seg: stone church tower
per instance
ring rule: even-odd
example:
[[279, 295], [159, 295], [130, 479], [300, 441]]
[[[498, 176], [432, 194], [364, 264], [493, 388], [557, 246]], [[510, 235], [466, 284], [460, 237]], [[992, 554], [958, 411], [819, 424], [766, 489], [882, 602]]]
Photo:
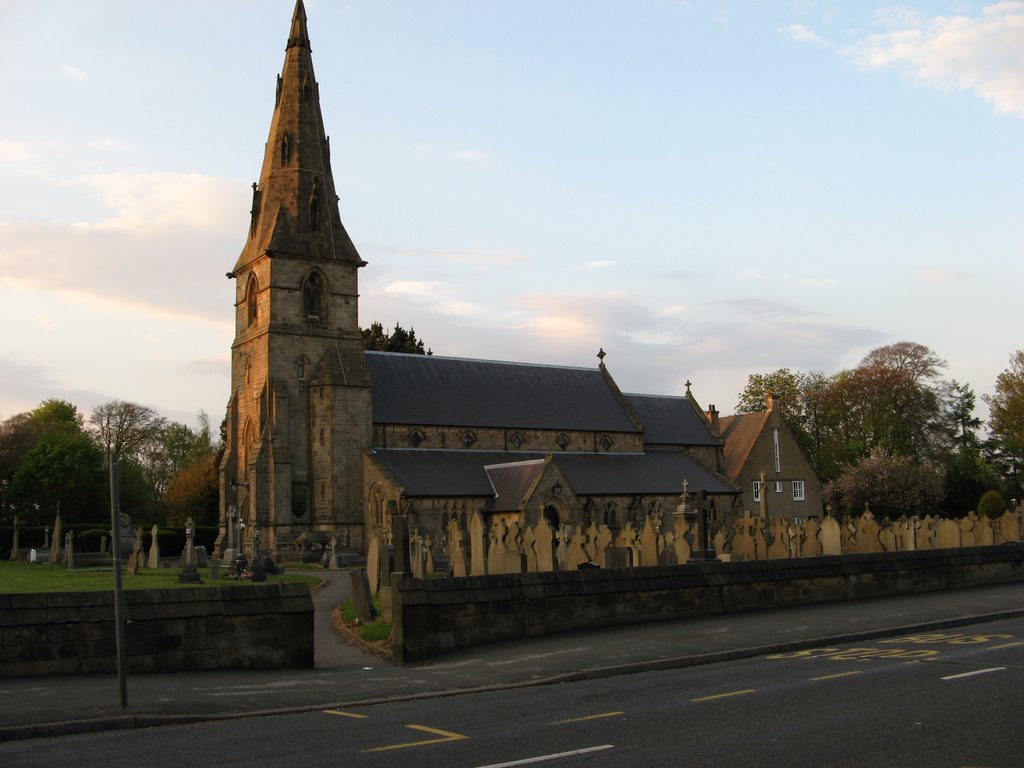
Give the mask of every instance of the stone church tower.
[[251, 217], [245, 245], [228, 277], [234, 279], [236, 328], [231, 357], [231, 394], [227, 409], [226, 451], [220, 469], [221, 535], [232, 506], [245, 524], [242, 547], [251, 554], [254, 525], [259, 525], [261, 552], [285, 553], [299, 536], [325, 541], [337, 534], [340, 546], [359, 550], [363, 547], [362, 472], [363, 450], [370, 445], [372, 414], [371, 383], [364, 358], [358, 321], [357, 272], [365, 264], [341, 222], [330, 162], [330, 144], [324, 130], [303, 1], [297, 0], [281, 75], [277, 79], [274, 110], [258, 184], [254, 184]]

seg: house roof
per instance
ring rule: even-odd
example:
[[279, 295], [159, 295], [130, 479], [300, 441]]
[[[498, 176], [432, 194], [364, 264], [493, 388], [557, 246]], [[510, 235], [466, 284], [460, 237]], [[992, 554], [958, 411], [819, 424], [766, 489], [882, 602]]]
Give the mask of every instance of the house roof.
[[734, 481], [738, 477], [766, 424], [769, 416], [769, 412], [757, 412], [759, 413], [740, 414], [721, 418], [719, 423], [724, 443], [725, 472], [728, 477]]
[[718, 446], [720, 442], [711, 431], [705, 418], [687, 397], [632, 394], [625, 394], [626, 398], [634, 410], [644, 430], [645, 443], [649, 445], [708, 446]]
[[423, 424], [427, 425], [566, 430], [627, 433], [639, 431], [601, 370], [384, 352], [366, 352], [365, 356], [373, 384], [373, 421], [378, 424]]
[[[369, 454], [404, 489], [406, 497], [450, 497], [457, 496], [494, 497], [496, 492], [495, 478], [510, 497], [525, 491], [526, 483], [532, 483], [541, 468], [513, 470], [508, 466], [545, 459], [544, 453], [447, 450], [374, 449]], [[737, 492], [735, 487], [684, 452], [665, 450], [645, 453], [559, 453], [551, 455], [576, 495], [673, 495], [681, 493], [683, 479], [687, 480], [690, 491], [720, 494]], [[496, 474], [494, 465], [505, 465]]]

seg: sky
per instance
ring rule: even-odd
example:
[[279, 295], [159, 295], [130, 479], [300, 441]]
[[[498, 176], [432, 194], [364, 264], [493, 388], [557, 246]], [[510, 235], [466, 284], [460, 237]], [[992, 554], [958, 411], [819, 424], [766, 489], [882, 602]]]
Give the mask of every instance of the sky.
[[[368, 266], [360, 271], [360, 324], [412, 327], [436, 355], [592, 367], [599, 351], [623, 392], [680, 395], [690, 381], [697, 401], [731, 414], [749, 375], [785, 368], [831, 374], [854, 366], [875, 347], [906, 340], [926, 345], [949, 363], [943, 374], [986, 394], [1024, 341], [1021, 307], [1024, 255], [1024, 2], [911, 2], [900, 6], [860, 0], [305, 0], [313, 57], [343, 222]], [[232, 268], [247, 236], [252, 184], [259, 175], [294, 2], [284, 0], [0, 0], [0, 420], [54, 398], [70, 400], [84, 413], [114, 398], [137, 402], [192, 426], [201, 410], [219, 424], [230, 394], [229, 358], [234, 329]]]

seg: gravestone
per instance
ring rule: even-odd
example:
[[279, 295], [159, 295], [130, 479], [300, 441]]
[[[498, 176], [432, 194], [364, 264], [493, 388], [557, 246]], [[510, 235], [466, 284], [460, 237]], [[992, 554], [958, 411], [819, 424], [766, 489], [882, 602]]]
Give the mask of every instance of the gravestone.
[[140, 526], [137, 530], [133, 548], [127, 564], [127, 571], [129, 575], [137, 576], [141, 568], [142, 550], [142, 529]]
[[[753, 524], [754, 558], [759, 560], [767, 558], [766, 523], [767, 517], [763, 509], [756, 519], [754, 517]], [[762, 509], [764, 506], [765, 494], [762, 492]]]
[[839, 523], [833, 517], [829, 515], [821, 522], [820, 535], [821, 551], [823, 555], [838, 555], [842, 554], [842, 536]]
[[577, 527], [575, 532], [571, 537], [567, 548], [566, 559], [564, 566], [565, 570], [577, 570], [581, 564], [589, 562], [584, 548], [585, 536], [581, 527]]
[[897, 535], [893, 525], [888, 520], [884, 520], [878, 535], [883, 551], [888, 552], [894, 552], [898, 550]]
[[495, 519], [492, 524], [488, 533], [488, 543], [486, 563], [486, 570], [487, 574], [496, 574], [502, 572], [503, 563], [506, 550], [504, 542], [504, 525], [501, 520]]
[[64, 560], [64, 565], [69, 569], [74, 569], [74, 535], [72, 531], [68, 531], [65, 535]]
[[995, 542], [995, 538], [993, 526], [989, 518], [979, 518], [975, 532], [975, 546], [992, 546]]
[[1014, 512], [1006, 511], [998, 520], [998, 527], [999, 535], [1004, 542], [1017, 542], [1021, 540], [1021, 531], [1020, 522]]
[[424, 540], [424, 568], [425, 574], [431, 574], [436, 573], [436, 568], [435, 557], [433, 549], [433, 541], [431, 536], [429, 534]]
[[731, 555], [731, 548], [728, 541], [726, 532], [724, 527], [717, 530], [713, 538], [715, 549], [721, 559], [725, 555]]
[[923, 550], [933, 550], [937, 548], [937, 534], [935, 522], [931, 515], [927, 515], [919, 521], [916, 533], [916, 544], [918, 549]]
[[859, 553], [876, 553], [881, 551], [881, 543], [879, 539], [879, 526], [870, 510], [865, 506], [865, 510], [856, 522], [856, 536], [853, 551]]
[[806, 521], [802, 526], [802, 534], [800, 544], [800, 551], [799, 555], [802, 557], [810, 557], [822, 555], [822, 550], [820, 536], [820, 522], [813, 518]]
[[533, 546], [536, 559], [536, 571], [541, 572], [550, 572], [555, 570], [556, 556], [556, 547], [554, 539], [554, 532], [546, 519], [541, 517], [533, 530], [534, 541]]
[[602, 524], [597, 526], [596, 537], [594, 541], [594, 551], [592, 559], [595, 563], [602, 563], [606, 562], [606, 553], [608, 549], [612, 545], [613, 537], [611, 530], [607, 525]]
[[392, 565], [392, 573], [411, 574], [411, 569], [409, 560], [410, 554], [410, 545], [407, 518], [403, 515], [393, 515], [391, 522], [392, 542], [394, 553], [394, 561]]
[[731, 551], [735, 560], [749, 560], [755, 558], [755, 545], [753, 535], [754, 521], [749, 510], [744, 510], [743, 516], [736, 521]]
[[487, 540], [487, 533], [482, 514], [477, 510], [472, 513], [469, 526], [470, 544], [470, 575], [479, 576], [486, 574]]
[[942, 519], [936, 527], [936, 542], [935, 547], [938, 549], [953, 548], [957, 548], [961, 546], [961, 531], [959, 526], [956, 521], [948, 519]]
[[690, 531], [690, 522], [681, 514], [677, 514], [672, 516], [673, 536], [672, 546], [676, 563], [683, 564], [689, 562], [692, 553], [692, 549], [688, 539], [688, 535]]
[[[190, 516], [186, 523], [186, 543], [182, 558], [183, 565], [177, 581], [184, 583], [202, 583], [195, 564], [194, 537], [194, 522]], [[254, 562], [257, 558], [259, 533], [256, 527], [254, 534]], [[137, 547], [141, 552], [141, 528]], [[253, 581], [256, 580], [254, 571]]]
[[976, 537], [976, 533], [979, 518], [975, 512], [972, 511], [958, 521], [958, 525], [961, 535], [961, 547], [972, 547], [977, 546]]
[[453, 517], [449, 523], [448, 546], [448, 556], [452, 575], [456, 577], [464, 577], [468, 575], [469, 571], [466, 560], [466, 556], [464, 541], [464, 534], [457, 518]]
[[153, 524], [151, 531], [151, 543], [148, 555], [148, 559], [147, 566], [152, 569], [155, 569], [159, 567], [159, 559], [160, 555], [158, 538], [159, 528], [157, 524]]
[[658, 564], [658, 548], [657, 533], [650, 517], [647, 517], [640, 534], [640, 563], [642, 567], [649, 566], [654, 566]]
[[380, 582], [381, 545], [379, 540], [376, 535], [372, 535], [367, 546], [367, 566], [366, 570], [368, 587], [372, 596], [377, 594], [379, 588]]
[[789, 536], [789, 527], [788, 522], [782, 515], [771, 519], [770, 524], [772, 535], [772, 543], [767, 549], [767, 557], [770, 559], [782, 559], [790, 557]]
[[58, 509], [54, 525], [53, 536], [51, 542], [48, 562], [55, 565], [61, 565], [65, 564], [62, 535], [62, 526], [60, 514]]

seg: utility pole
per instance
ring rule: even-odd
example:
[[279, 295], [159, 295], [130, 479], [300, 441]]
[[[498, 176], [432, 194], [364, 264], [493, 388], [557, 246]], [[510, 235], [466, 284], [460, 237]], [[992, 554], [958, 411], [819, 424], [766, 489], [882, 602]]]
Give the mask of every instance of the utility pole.
[[109, 453], [110, 475], [111, 525], [112, 559], [114, 578], [115, 637], [116, 643], [117, 671], [120, 705], [122, 709], [127, 709], [127, 681], [125, 635], [125, 611], [121, 567], [120, 536], [119, 467], [119, 453], [112, 449]]

